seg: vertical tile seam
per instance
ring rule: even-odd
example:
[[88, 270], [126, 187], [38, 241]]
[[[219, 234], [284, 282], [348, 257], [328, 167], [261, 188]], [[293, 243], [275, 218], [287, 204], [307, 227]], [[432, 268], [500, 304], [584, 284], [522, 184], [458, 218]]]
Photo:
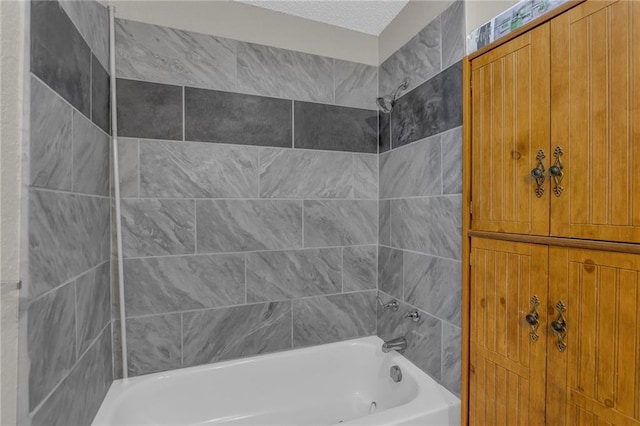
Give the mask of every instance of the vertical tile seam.
[[291, 140], [291, 145], [292, 149], [295, 149], [295, 100], [291, 99], [291, 133], [292, 131]]
[[198, 254], [198, 249], [197, 240], [198, 242], [197, 233], [197, 200], [193, 199], [193, 208], [194, 228], [194, 233], [193, 231], [194, 237], [194, 251], [193, 255]]
[[341, 247], [341, 293], [344, 293], [344, 278], [345, 270], [344, 266], [345, 262], [344, 263], [345, 246]]
[[186, 140], [185, 134], [186, 136], [186, 129], [185, 110], [186, 108], [185, 103], [185, 99], [186, 93], [185, 95], [186, 90], [185, 86], [182, 86], [182, 97], [181, 101], [182, 105], [182, 141]]
[[135, 198], [141, 198], [141, 151], [140, 147], [141, 143], [140, 139], [136, 139], [137, 153], [137, 197]]
[[74, 361], [77, 361], [79, 358], [80, 347], [79, 343], [78, 326], [78, 311], [77, 296], [78, 292], [77, 285], [78, 281], [76, 279], [73, 283], [74, 293], [74, 321], [75, 343], [75, 354]]
[[180, 331], [181, 329], [180, 346], [181, 351], [180, 364], [182, 366], [184, 366], [184, 322], [183, 317], [184, 313], [180, 311]]
[[87, 45], [89, 48], [89, 104], [89, 121], [93, 122], [93, 83], [94, 85], [93, 78], [93, 54], [91, 48]]
[[75, 140], [74, 112], [72, 108], [71, 113], [71, 173], [70, 192], [74, 194], [75, 188], [75, 160], [74, 156], [75, 148], [74, 150]]

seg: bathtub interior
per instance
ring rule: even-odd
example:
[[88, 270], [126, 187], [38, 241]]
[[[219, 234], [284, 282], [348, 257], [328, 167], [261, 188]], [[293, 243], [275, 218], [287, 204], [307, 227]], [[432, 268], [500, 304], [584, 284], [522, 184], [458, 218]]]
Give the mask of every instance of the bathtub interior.
[[[416, 381], [417, 374], [424, 374], [397, 353], [383, 354], [379, 348], [380, 340], [374, 337], [279, 353], [155, 374], [114, 382], [93, 425], [174, 425], [197, 424], [291, 425], [329, 425], [347, 423], [367, 417], [374, 423], [378, 417], [385, 424], [383, 413], [398, 407], [405, 407], [425, 391], [425, 386]], [[398, 364], [403, 371], [403, 380], [397, 384], [390, 379], [389, 369]], [[448, 406], [434, 403], [431, 411], [446, 410]], [[429, 407], [422, 404], [421, 412], [429, 411]]]

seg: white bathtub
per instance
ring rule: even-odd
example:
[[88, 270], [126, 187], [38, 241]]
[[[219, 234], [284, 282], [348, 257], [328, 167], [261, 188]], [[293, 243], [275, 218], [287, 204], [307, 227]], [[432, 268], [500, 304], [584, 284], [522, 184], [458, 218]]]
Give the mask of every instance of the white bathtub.
[[[100, 426], [237, 424], [256, 425], [333, 425], [338, 423], [352, 425], [460, 425], [460, 401], [403, 357], [394, 352], [383, 355], [381, 348], [382, 341], [377, 336], [230, 361], [115, 381], [112, 385], [93, 423]], [[390, 368], [394, 365], [400, 366], [403, 377], [397, 384], [390, 378]]]

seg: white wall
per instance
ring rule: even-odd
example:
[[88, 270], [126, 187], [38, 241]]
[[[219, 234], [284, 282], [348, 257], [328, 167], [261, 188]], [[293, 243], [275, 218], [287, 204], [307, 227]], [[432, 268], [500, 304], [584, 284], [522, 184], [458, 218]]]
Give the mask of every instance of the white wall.
[[116, 7], [116, 17], [239, 40], [325, 56], [372, 65], [378, 65], [378, 37], [288, 15], [246, 4], [232, 1], [152, 1], [111, 1]]
[[0, 1], [0, 49], [2, 56], [0, 64], [0, 262], [0, 425], [16, 425], [17, 362], [18, 292], [16, 285], [20, 278], [20, 260], [21, 152], [22, 136], [24, 51], [25, 43], [25, 3], [16, 1]]

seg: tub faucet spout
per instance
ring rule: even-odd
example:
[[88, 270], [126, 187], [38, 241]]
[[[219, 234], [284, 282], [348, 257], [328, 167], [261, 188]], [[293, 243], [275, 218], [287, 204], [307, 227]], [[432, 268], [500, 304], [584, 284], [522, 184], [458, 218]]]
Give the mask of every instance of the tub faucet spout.
[[407, 346], [407, 342], [405, 337], [397, 337], [399, 338], [392, 339], [384, 342], [382, 346], [382, 352], [387, 353], [393, 350], [401, 354], [406, 350]]

